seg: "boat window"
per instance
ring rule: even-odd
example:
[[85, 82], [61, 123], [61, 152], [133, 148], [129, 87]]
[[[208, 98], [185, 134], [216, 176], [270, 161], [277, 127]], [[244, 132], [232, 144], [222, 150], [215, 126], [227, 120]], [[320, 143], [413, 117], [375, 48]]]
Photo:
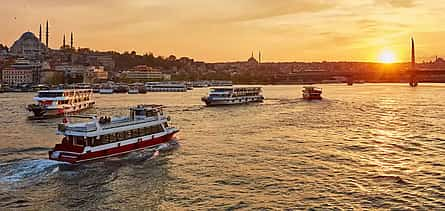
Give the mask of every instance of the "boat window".
[[143, 116], [144, 114], [144, 110], [136, 110], [135, 113], [136, 116]]
[[135, 130], [132, 130], [133, 136], [134, 137], [139, 137], [140, 135], [137, 129], [133, 129]]
[[111, 134], [109, 134], [109, 139], [108, 143], [110, 143], [115, 142], [117, 138], [115, 133]]
[[103, 144], [108, 143], [110, 139], [109, 135], [102, 135], [100, 140], [100, 144]]
[[121, 132], [117, 133], [117, 140], [119, 141], [127, 139], [127, 132], [125, 131], [123, 132]]
[[73, 144], [74, 140], [74, 137], [72, 136], [68, 136], [68, 140], [69, 144]]
[[86, 142], [87, 146], [93, 146], [94, 144], [94, 139], [96, 138], [92, 137], [87, 137]]
[[144, 136], [145, 134], [144, 128], [139, 128], [138, 130], [137, 128], [139, 136]]
[[74, 138], [74, 145], [78, 145], [83, 146], [85, 145], [85, 142], [84, 137], [81, 137], [77, 136], [75, 137]]
[[168, 128], [169, 126], [167, 122], [164, 123], [164, 128]]
[[146, 112], [146, 116], [149, 117], [156, 116], [156, 114], [153, 110], [149, 110], [147, 111]]
[[67, 136], [62, 139], [62, 144], [68, 145], [72, 145], [73, 141], [72, 143], [72, 136]]
[[150, 133], [150, 127], [146, 127], [145, 129], [144, 127], [144, 135], [149, 135]]

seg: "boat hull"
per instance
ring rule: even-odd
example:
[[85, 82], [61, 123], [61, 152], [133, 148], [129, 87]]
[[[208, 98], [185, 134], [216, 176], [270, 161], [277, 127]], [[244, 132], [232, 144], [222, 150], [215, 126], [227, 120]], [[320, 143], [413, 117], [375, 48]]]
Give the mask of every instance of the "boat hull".
[[303, 94], [303, 99], [306, 100], [320, 100], [322, 99], [321, 94]]
[[264, 97], [247, 98], [237, 99], [218, 100], [212, 100], [206, 97], [205, 97], [201, 100], [208, 106], [219, 106], [232, 105], [236, 105], [252, 103], [262, 103], [264, 99]]
[[64, 115], [83, 111], [94, 107], [95, 102], [89, 102], [87, 103], [81, 103], [79, 104], [66, 109], [62, 108], [46, 108], [42, 106], [33, 104], [28, 106], [28, 111], [33, 112], [34, 115], [28, 118], [32, 120], [37, 119], [41, 119], [56, 118]]
[[83, 152], [84, 148], [82, 147], [77, 147], [67, 148], [60, 145], [56, 145], [54, 149], [48, 152], [49, 154], [49, 159], [64, 162], [72, 163], [72, 164], [84, 162], [99, 159], [121, 155], [136, 151], [145, 149], [149, 148], [153, 148], [161, 144], [171, 141], [177, 131], [175, 131], [159, 137], [146, 139], [141, 139], [134, 143], [123, 145], [116, 143], [115, 147], [105, 149], [97, 151], [91, 152]]

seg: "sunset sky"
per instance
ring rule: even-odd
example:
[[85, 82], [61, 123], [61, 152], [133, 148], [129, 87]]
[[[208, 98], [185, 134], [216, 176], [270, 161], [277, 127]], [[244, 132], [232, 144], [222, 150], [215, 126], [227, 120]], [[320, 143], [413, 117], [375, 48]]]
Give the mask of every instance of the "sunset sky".
[[116, 0], [75, 0], [69, 1], [47, 0], [0, 0], [2, 11], [0, 15], [0, 42], [9, 46], [24, 32], [29, 30], [38, 35], [39, 23], [44, 24], [47, 18], [50, 23], [50, 47], [55, 48], [61, 46], [63, 33], [68, 35], [72, 30], [75, 35], [75, 46], [86, 47], [100, 50], [135, 51], [139, 53], [152, 52], [158, 55], [167, 56], [173, 54], [179, 57], [186, 56], [209, 62], [224, 61], [246, 60], [254, 50], [256, 55], [261, 49], [264, 61], [378, 61], [383, 52], [393, 52], [396, 61], [409, 61], [410, 36], [415, 36], [418, 58], [418, 62], [438, 56], [445, 56], [445, 12], [445, 1], [429, 0], [278, 0], [133, 0], [126, 1]]

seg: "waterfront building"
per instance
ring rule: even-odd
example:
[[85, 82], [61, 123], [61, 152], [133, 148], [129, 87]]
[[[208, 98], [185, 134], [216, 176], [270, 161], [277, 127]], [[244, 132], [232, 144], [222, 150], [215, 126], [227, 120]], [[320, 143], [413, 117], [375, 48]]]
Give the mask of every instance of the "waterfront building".
[[88, 64], [93, 65], [99, 66], [103, 66], [106, 71], [114, 71], [115, 67], [115, 62], [111, 55], [109, 54], [97, 53], [95, 53], [87, 56], [87, 60]]
[[108, 72], [106, 71], [105, 70], [103, 66], [89, 66], [87, 69], [87, 71], [83, 81], [85, 83], [89, 83], [104, 82], [108, 80]]
[[131, 81], [159, 81], [170, 78], [170, 75], [166, 74], [164, 75], [159, 69], [150, 67], [146, 65], [139, 65], [134, 67], [127, 71], [124, 71], [123, 74], [125, 78]]
[[91, 83], [101, 81], [106, 81], [108, 78], [108, 72], [106, 72], [103, 66], [91, 66], [77, 65], [73, 65], [61, 64], [63, 65], [58, 65], [54, 67], [54, 71], [59, 71], [64, 73], [64, 78], [67, 80], [64, 82], [71, 83]]
[[32, 82], [32, 77], [33, 75], [32, 70], [28, 69], [23, 69], [19, 70], [14, 68], [4, 68], [2, 72], [2, 82], [6, 84], [12, 85], [12, 86], [16, 85], [27, 84], [31, 84]]
[[15, 63], [9, 67], [4, 69], [2, 72], [2, 79], [3, 83], [6, 83], [14, 85], [27, 84], [38, 84], [40, 81], [40, 76], [41, 64], [38, 62], [32, 62], [28, 60], [22, 58], [18, 58]]

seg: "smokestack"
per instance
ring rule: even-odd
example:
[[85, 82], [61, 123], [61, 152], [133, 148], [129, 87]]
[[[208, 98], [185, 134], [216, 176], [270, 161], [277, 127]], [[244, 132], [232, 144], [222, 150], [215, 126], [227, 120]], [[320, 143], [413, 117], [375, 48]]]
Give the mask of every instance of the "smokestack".
[[63, 42], [62, 49], [64, 49], [66, 45], [65, 33], [63, 36]]
[[415, 47], [414, 40], [415, 39], [411, 38], [411, 65], [412, 69], [414, 69], [416, 64], [415, 59]]
[[73, 32], [71, 32], [71, 38], [70, 43], [70, 47], [73, 48]]

